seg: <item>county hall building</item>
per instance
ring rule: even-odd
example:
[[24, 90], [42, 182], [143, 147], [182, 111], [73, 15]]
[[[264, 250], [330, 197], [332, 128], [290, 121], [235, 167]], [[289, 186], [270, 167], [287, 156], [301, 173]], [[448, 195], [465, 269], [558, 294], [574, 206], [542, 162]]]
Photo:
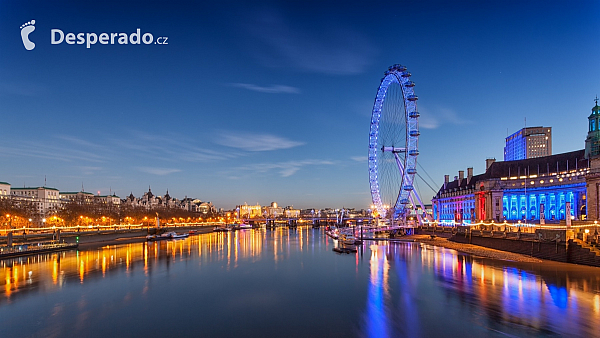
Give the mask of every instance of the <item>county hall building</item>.
[[[467, 168], [467, 176], [462, 170], [451, 181], [449, 175], [445, 175], [444, 183], [432, 200], [434, 220], [442, 224], [467, 224], [482, 221], [540, 223], [540, 219], [547, 223], [557, 223], [569, 217], [575, 220], [599, 220], [600, 178], [600, 107], [597, 103], [592, 109], [592, 114], [588, 117], [589, 123], [588, 135], [585, 141], [585, 149], [560, 154], [514, 160], [496, 161], [492, 159], [486, 160], [486, 173], [473, 176], [473, 168]], [[542, 139], [549, 137], [549, 142], [518, 142], [524, 147], [539, 145], [549, 150], [551, 142], [550, 128], [541, 126], [547, 134]], [[532, 153], [526, 149], [515, 149], [515, 136], [518, 132], [507, 138], [507, 146], [514, 152], [522, 154]], [[523, 135], [530, 130], [523, 129], [519, 132]]]

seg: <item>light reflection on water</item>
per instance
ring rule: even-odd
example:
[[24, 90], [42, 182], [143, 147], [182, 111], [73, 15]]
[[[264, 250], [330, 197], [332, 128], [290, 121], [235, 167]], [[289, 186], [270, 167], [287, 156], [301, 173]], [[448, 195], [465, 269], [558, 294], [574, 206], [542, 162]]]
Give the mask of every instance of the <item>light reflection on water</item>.
[[[95, 249], [48, 254], [0, 261], [0, 336], [99, 336], [126, 334], [153, 336], [191, 335], [214, 336], [360, 336], [364, 337], [473, 336], [600, 336], [600, 269], [560, 264], [509, 263], [476, 258], [450, 250], [413, 243], [366, 243], [356, 254], [340, 255], [330, 251], [336, 244], [319, 230], [301, 227], [296, 230], [278, 229], [273, 231], [253, 230], [192, 236], [184, 240], [113, 245]], [[156, 325], [164, 321], [177, 325]]]

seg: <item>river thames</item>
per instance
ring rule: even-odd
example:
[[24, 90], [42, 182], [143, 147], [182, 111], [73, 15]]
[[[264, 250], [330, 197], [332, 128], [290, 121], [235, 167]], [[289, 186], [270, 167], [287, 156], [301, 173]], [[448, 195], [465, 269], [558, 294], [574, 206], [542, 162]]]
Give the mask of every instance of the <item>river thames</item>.
[[193, 236], [182, 240], [114, 245], [0, 261], [0, 337], [110, 337], [133, 336], [156, 337], [192, 336], [213, 337], [370, 337], [565, 336], [600, 337], [600, 269], [557, 263], [516, 263], [472, 257], [452, 250], [415, 243], [366, 242], [356, 254], [338, 254], [332, 251], [336, 243], [319, 229], [300, 227], [298, 229], [244, 230], [231, 233], [212, 233]]

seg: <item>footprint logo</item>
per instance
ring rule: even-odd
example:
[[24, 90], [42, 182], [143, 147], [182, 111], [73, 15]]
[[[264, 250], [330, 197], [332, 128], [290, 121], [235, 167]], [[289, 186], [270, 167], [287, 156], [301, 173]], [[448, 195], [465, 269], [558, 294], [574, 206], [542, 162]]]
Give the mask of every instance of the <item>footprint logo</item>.
[[21, 31], [21, 35], [24, 46], [27, 50], [31, 50], [35, 48], [35, 43], [29, 40], [29, 34], [33, 32], [35, 30], [35, 26], [32, 26], [35, 24], [35, 20], [31, 20], [30, 22], [25, 23], [20, 27]]

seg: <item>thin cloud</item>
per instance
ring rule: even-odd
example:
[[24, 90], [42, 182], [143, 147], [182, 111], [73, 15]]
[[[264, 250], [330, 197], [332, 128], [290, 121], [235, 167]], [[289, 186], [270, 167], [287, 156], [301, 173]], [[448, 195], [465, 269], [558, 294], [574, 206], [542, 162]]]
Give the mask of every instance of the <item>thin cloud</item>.
[[138, 167], [137, 169], [140, 171], [151, 174], [161, 176], [170, 174], [178, 172], [182, 172], [181, 171], [180, 169], [169, 168], [165, 168], [145, 167]]
[[467, 120], [460, 117], [453, 109], [442, 107], [435, 107], [435, 109], [431, 109], [420, 106], [419, 111], [421, 114], [419, 118], [419, 127], [426, 129], [435, 129], [439, 127], [444, 124], [462, 125], [466, 124], [470, 124], [472, 121]]
[[306, 71], [329, 74], [344, 75], [363, 73], [370, 64], [375, 54], [375, 47], [360, 33], [342, 24], [329, 21], [302, 23], [293, 22], [276, 10], [264, 10], [248, 14], [248, 20], [243, 29], [251, 35], [250, 46], [253, 50], [255, 57], [266, 66], [287, 67], [294, 67]]
[[367, 156], [354, 156], [352, 157], [351, 158], [351, 159], [357, 162], [366, 162], [367, 160]]
[[308, 160], [277, 162], [278, 163], [260, 163], [243, 166], [241, 166], [235, 169], [238, 173], [234, 172], [225, 173], [229, 178], [238, 179], [243, 176], [261, 174], [270, 174], [274, 172], [278, 174], [281, 177], [290, 177], [302, 169], [309, 166], [314, 166], [333, 165], [334, 162], [326, 160], [319, 160], [309, 159]]
[[94, 162], [105, 162], [106, 158], [96, 152], [91, 152], [83, 150], [79, 150], [75, 149], [71, 146], [51, 146], [45, 143], [31, 142], [25, 142], [13, 147], [0, 147], [0, 154], [16, 157], [31, 157], [52, 160], [57, 160], [67, 162], [79, 162], [83, 161]]
[[264, 87], [252, 84], [242, 83], [232, 83], [231, 85], [234, 87], [242, 88], [253, 91], [264, 93], [269, 93], [273, 94], [280, 93], [299, 94], [300, 90], [298, 88], [285, 85], [275, 85]]
[[90, 166], [78, 166], [77, 169], [81, 170], [81, 172], [85, 175], [93, 175], [100, 171], [104, 169], [102, 167]]
[[215, 142], [218, 144], [229, 147], [236, 148], [248, 151], [268, 151], [291, 148], [305, 144], [306, 143], [291, 140], [278, 136], [267, 134], [255, 134], [224, 132], [217, 137]]
[[229, 153], [220, 153], [209, 149], [193, 146], [198, 143], [193, 140], [186, 140], [180, 135], [174, 135], [171, 137], [160, 136], [138, 131], [130, 131], [132, 137], [128, 139], [122, 139], [112, 138], [111, 141], [117, 146], [131, 150], [133, 150], [141, 157], [149, 158], [155, 160], [195, 162], [208, 162], [222, 160], [238, 156], [237, 154]]

